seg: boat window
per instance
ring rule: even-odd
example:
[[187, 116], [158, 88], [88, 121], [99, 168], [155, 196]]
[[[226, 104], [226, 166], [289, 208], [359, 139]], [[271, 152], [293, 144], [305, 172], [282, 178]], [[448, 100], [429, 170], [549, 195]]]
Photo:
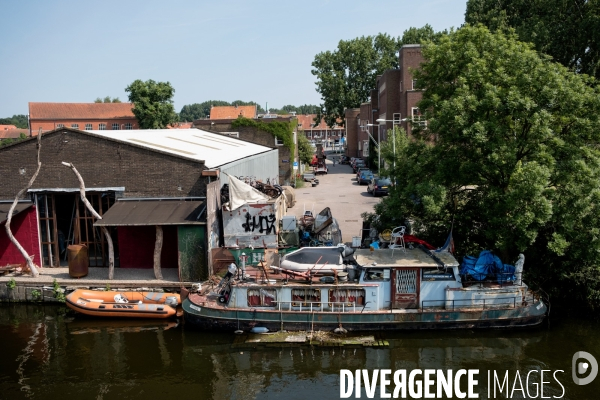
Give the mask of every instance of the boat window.
[[390, 270], [388, 269], [372, 269], [368, 268], [370, 269], [366, 269], [364, 280], [367, 281], [389, 281], [390, 279]]
[[264, 288], [259, 288], [255, 289], [248, 289], [247, 296], [248, 306], [253, 307], [275, 307], [277, 302], [277, 293], [276, 289]]
[[285, 260], [301, 264], [314, 264], [318, 263], [319, 267], [327, 262], [328, 265], [336, 265], [340, 264], [341, 260], [341, 256], [340, 251], [336, 248], [329, 249], [309, 250], [301, 250], [291, 254], [286, 255]]
[[351, 289], [329, 289], [329, 300], [331, 304], [330, 306], [335, 305], [335, 306], [343, 304], [350, 306], [354, 305], [361, 306], [365, 304], [365, 289]]
[[303, 306], [309, 306], [316, 307], [320, 306], [321, 298], [321, 293], [319, 289], [292, 289], [292, 306], [296, 307]]
[[436, 268], [434, 269], [422, 269], [422, 281], [441, 281], [450, 280], [454, 281], [455, 277], [452, 268], [444, 269], [441, 270]]

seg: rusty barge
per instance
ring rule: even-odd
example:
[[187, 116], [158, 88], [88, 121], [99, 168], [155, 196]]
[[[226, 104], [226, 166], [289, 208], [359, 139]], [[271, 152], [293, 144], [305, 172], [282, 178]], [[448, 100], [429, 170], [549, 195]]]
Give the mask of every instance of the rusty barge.
[[315, 330], [369, 331], [414, 329], [489, 328], [531, 327], [540, 324], [548, 313], [548, 301], [540, 294], [532, 290], [518, 278], [492, 276], [482, 279], [473, 280], [461, 273], [456, 259], [448, 252], [436, 253], [423, 248], [403, 249], [357, 250], [354, 256], [356, 263], [343, 272], [333, 271], [333, 276], [321, 277], [295, 273], [285, 276], [285, 271], [279, 270], [279, 275], [247, 277], [236, 279], [235, 265], [216, 291], [207, 291], [191, 294], [183, 303], [185, 322], [189, 326], [212, 330], [247, 331], [258, 328], [274, 331]]

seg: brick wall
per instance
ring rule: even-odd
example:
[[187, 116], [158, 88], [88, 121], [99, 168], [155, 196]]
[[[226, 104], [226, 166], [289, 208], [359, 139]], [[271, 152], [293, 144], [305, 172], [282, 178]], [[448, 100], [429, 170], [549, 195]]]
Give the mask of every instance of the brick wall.
[[358, 133], [359, 131], [358, 120], [360, 113], [360, 108], [353, 108], [351, 109], [345, 109], [345, 119], [346, 141], [346, 155], [350, 157], [357, 157], [358, 151]]
[[[168, 197], [205, 196], [208, 178], [200, 176], [205, 165], [198, 162], [184, 159], [83, 133], [66, 130], [61, 130], [43, 135], [41, 156], [42, 168], [32, 188], [79, 188], [77, 179], [71, 170], [60, 163], [64, 161], [73, 163], [83, 177], [87, 188], [100, 187], [125, 187], [125, 197]], [[2, 181], [0, 188], [0, 199], [13, 199], [17, 192], [26, 186], [36, 167], [36, 137], [0, 149], [0, 174]], [[24, 174], [20, 173], [21, 169], [25, 170]]]
[[30, 124], [32, 134], [37, 134], [37, 133], [41, 127], [43, 132], [54, 130], [61, 124], [65, 127], [71, 128], [73, 124], [77, 124], [78, 128], [73, 129], [86, 130], [86, 124], [92, 124], [92, 130], [99, 130], [99, 124], [106, 124], [106, 130], [113, 130], [112, 125], [115, 123], [119, 125], [119, 130], [124, 130], [127, 123], [132, 124], [132, 129], [139, 129], [139, 125], [136, 118], [122, 118], [118, 119], [74, 119], [39, 120], [31, 119]]

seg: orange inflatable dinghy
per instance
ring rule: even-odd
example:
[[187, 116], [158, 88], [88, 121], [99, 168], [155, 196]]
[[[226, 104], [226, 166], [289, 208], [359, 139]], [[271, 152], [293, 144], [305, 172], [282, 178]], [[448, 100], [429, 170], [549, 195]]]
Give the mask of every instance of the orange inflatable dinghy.
[[94, 291], [78, 289], [72, 292], [66, 296], [66, 303], [68, 307], [76, 311], [87, 315], [109, 317], [148, 318], [167, 318], [175, 316], [176, 312], [176, 308], [180, 303], [180, 299], [179, 294], [151, 292], [143, 292], [123, 291], [119, 292], [109, 291]]

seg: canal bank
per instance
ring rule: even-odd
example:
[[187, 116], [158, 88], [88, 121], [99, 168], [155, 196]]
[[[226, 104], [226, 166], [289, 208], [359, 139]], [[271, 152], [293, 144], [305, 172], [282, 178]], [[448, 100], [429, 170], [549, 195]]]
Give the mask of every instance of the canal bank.
[[70, 277], [68, 268], [43, 268], [39, 270], [40, 274], [36, 279], [30, 275], [14, 273], [10, 273], [0, 277], [0, 302], [61, 302], [66, 292], [77, 289], [119, 290], [148, 291], [157, 291], [178, 292], [181, 287], [190, 287], [193, 282], [180, 282], [177, 269], [162, 269], [163, 280], [154, 279], [154, 273], [152, 269], [115, 269], [114, 280], [107, 279], [108, 272], [106, 268], [98, 268], [90, 267], [87, 276], [78, 279]]

